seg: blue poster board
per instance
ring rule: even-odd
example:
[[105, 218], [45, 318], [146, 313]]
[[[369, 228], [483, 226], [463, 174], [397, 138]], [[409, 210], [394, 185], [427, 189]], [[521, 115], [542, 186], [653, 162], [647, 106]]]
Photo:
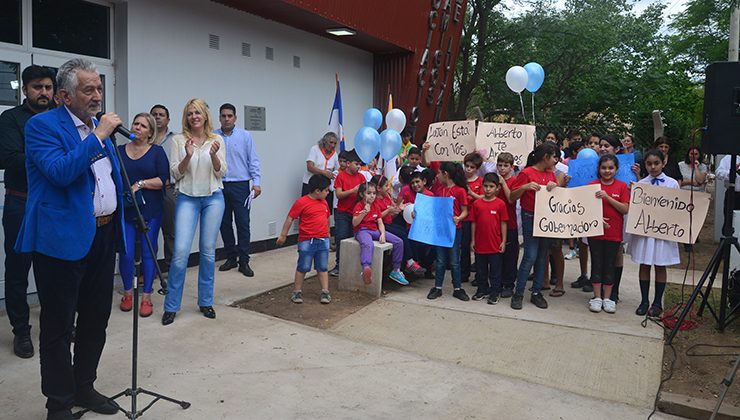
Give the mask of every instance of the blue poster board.
[[431, 245], [445, 247], [449, 248], [453, 246], [456, 232], [456, 228], [453, 222], [453, 206], [454, 198], [450, 197], [432, 197], [421, 194], [417, 194], [414, 206], [415, 217], [409, 233], [409, 239]]
[[619, 180], [625, 182], [628, 186], [631, 182], [635, 182], [638, 180], [636, 174], [632, 171], [632, 167], [635, 163], [634, 153], [624, 154], [617, 155], [619, 162], [619, 168], [615, 177]]
[[598, 178], [598, 158], [578, 158], [572, 159], [568, 162], [568, 176], [571, 178], [568, 184], [568, 188], [578, 187], [586, 185], [590, 182]]

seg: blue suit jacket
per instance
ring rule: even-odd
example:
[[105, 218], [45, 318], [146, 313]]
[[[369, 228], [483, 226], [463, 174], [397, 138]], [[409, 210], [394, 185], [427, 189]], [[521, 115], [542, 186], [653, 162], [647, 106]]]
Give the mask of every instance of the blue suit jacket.
[[[36, 252], [59, 259], [72, 261], [84, 258], [90, 249], [97, 230], [93, 204], [93, 197], [96, 186], [91, 164], [107, 156], [112, 164], [112, 178], [116, 187], [118, 205], [119, 227], [123, 222], [122, 183], [119, 164], [111, 139], [105, 139], [103, 148], [94, 133], [82, 140], [65, 106], [60, 107], [34, 116], [25, 125], [26, 168], [28, 179], [28, 196], [25, 215], [15, 247], [16, 252]], [[119, 248], [125, 251], [123, 233], [121, 228]]]

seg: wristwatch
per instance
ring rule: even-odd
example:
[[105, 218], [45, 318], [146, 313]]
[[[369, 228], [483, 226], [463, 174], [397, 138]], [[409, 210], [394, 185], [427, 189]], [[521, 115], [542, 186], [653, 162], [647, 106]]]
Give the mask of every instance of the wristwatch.
[[138, 180], [136, 184], [137, 184], [138, 189], [143, 189], [144, 183], [144, 181], [142, 180]]

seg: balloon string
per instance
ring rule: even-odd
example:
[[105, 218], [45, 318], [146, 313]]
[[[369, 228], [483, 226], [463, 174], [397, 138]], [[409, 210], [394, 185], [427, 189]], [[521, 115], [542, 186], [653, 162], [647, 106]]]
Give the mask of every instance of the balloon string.
[[532, 124], [535, 125], [536, 125], [535, 114], [535, 95], [536, 94], [532, 93]]
[[521, 106], [522, 113], [524, 120], [525, 122], [526, 120], [526, 116], [524, 107], [523, 103], [523, 99], [521, 93], [519, 93], [520, 102]]

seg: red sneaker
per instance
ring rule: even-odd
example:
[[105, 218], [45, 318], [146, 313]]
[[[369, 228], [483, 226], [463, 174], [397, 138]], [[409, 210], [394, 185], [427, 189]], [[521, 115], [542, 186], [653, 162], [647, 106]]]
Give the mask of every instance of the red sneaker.
[[142, 300], [140, 306], [140, 310], [139, 310], [141, 318], [142, 317], [147, 317], [151, 315], [153, 311], [153, 306], [151, 301], [147, 300]]
[[367, 285], [371, 284], [372, 280], [372, 270], [370, 266], [367, 266], [363, 268], [362, 274], [362, 278], [365, 284]]
[[132, 310], [133, 302], [133, 298], [132, 294], [124, 294], [124, 295], [121, 300], [120, 307], [121, 311], [127, 312]]

